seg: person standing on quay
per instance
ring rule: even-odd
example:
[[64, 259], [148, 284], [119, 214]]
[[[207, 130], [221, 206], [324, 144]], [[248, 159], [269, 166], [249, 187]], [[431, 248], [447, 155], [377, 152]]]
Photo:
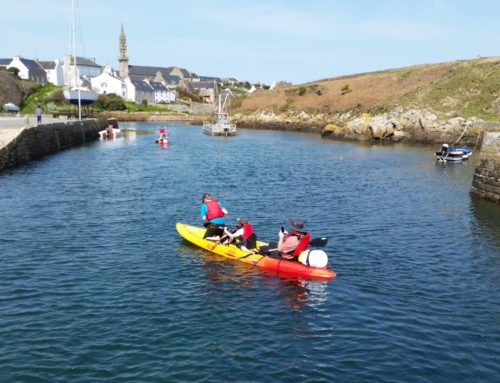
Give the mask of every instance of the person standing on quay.
[[39, 104], [34, 112], [37, 119], [37, 124], [41, 124], [42, 120], [42, 113], [43, 111]]

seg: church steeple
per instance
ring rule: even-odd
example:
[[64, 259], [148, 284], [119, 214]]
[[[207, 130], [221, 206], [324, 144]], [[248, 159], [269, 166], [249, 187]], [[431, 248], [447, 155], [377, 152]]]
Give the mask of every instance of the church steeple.
[[119, 41], [119, 46], [120, 56], [118, 60], [119, 62], [120, 69], [119, 71], [120, 77], [125, 79], [129, 76], [128, 65], [127, 47], [126, 38], [124, 31], [123, 22], [121, 26], [121, 31]]

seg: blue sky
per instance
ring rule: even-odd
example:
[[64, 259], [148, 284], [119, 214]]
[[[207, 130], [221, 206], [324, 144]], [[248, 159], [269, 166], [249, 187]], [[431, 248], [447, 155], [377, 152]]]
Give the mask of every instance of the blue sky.
[[[161, 1], [157, 0], [127, 1], [123, 0], [78, 0], [80, 24], [78, 54], [96, 58], [97, 63], [118, 68], [118, 42], [121, 23], [124, 25], [128, 47], [129, 63], [133, 65], [180, 66], [202, 75], [228, 77], [269, 84], [276, 80], [286, 80], [296, 84], [342, 75], [421, 64], [500, 55], [500, 0], [421, 0], [417, 1], [375, 0], [342, 1], [338, 0], [204, 0]], [[69, 51], [70, 25], [70, 0], [2, 0], [0, 11], [0, 58], [8, 58], [19, 54], [24, 57], [44, 59], [62, 58]]]

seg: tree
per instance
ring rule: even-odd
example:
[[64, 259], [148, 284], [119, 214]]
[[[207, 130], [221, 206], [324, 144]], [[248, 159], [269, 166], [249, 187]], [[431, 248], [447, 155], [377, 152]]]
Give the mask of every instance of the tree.
[[7, 69], [7, 71], [13, 73], [14, 76], [18, 77], [19, 75], [20, 70], [18, 68], [14, 67], [11, 67]]

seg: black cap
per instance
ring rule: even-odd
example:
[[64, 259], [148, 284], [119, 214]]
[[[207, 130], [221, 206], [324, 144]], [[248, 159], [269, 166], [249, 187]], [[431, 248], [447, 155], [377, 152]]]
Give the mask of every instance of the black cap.
[[304, 233], [307, 232], [307, 231], [304, 225], [303, 221], [297, 220], [290, 220], [289, 223], [291, 229], [296, 231]]

